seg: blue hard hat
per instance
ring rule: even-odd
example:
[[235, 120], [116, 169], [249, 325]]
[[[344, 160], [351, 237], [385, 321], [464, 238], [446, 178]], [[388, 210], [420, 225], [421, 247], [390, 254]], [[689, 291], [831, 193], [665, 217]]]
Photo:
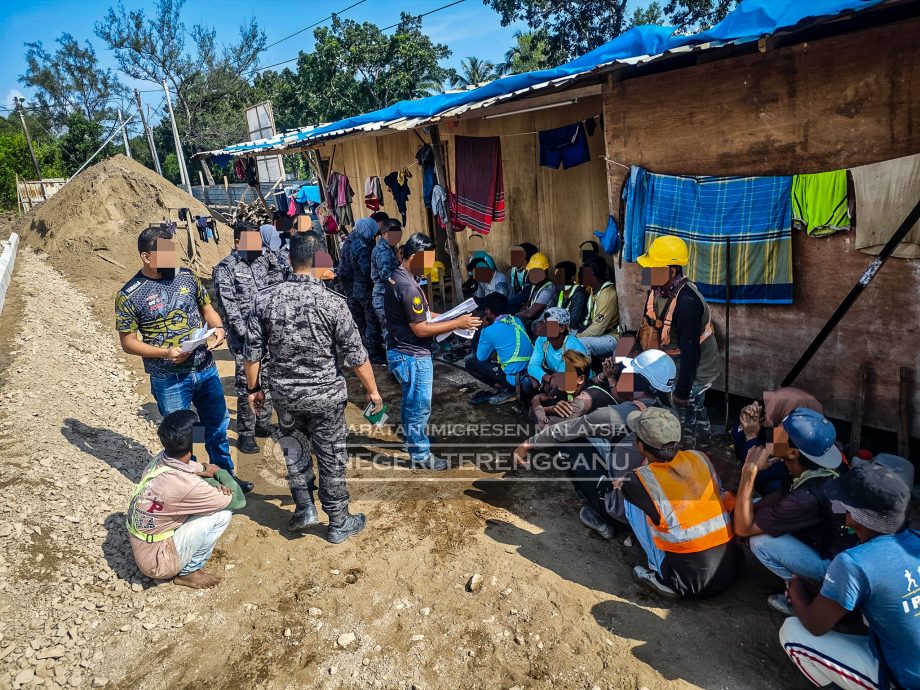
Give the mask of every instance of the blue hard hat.
[[821, 414], [811, 409], [800, 407], [794, 410], [783, 420], [782, 425], [792, 443], [803, 455], [823, 468], [833, 469], [839, 466], [842, 460], [842, 455], [835, 445], [836, 433], [834, 425]]

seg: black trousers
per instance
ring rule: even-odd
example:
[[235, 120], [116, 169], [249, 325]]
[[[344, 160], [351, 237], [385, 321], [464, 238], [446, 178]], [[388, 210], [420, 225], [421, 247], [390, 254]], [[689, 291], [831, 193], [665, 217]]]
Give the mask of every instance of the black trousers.
[[288, 483], [292, 490], [311, 489], [315, 484], [316, 476], [311, 455], [315, 455], [319, 478], [318, 496], [323, 510], [328, 514], [330, 526], [341, 525], [347, 516], [349, 497], [346, 484], [347, 449], [346, 444], [347, 432], [344, 414], [346, 403], [332, 405], [320, 412], [286, 411], [277, 404], [280, 431], [289, 438], [279, 443], [283, 445], [288, 474]]

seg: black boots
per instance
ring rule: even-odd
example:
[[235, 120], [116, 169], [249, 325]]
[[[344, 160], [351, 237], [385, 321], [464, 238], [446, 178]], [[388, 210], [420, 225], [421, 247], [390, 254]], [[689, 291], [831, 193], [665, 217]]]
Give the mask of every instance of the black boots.
[[330, 524], [327, 537], [328, 541], [333, 544], [340, 544], [350, 537], [357, 534], [363, 530], [366, 524], [366, 518], [364, 514], [359, 513], [357, 514], [348, 514], [340, 525], [334, 525]]
[[237, 446], [238, 452], [246, 454], [257, 454], [260, 450], [256, 442], [254, 436], [247, 435], [245, 436], [239, 436]]
[[304, 489], [300, 488], [296, 489], [291, 488], [291, 492], [295, 505], [295, 511], [287, 527], [292, 531], [301, 531], [305, 530], [311, 526], [319, 523], [317, 511], [314, 504], [312, 488]]

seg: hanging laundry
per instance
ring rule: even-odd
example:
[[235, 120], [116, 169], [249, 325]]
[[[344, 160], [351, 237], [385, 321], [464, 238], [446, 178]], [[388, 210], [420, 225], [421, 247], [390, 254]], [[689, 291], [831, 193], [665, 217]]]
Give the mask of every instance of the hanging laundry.
[[234, 173], [238, 181], [242, 182], [246, 182], [246, 166], [245, 161], [241, 158], [237, 158], [234, 163]]
[[431, 196], [431, 209], [441, 228], [446, 228], [448, 215], [449, 211], [448, 206], [448, 195], [444, 188], [440, 185], [433, 185]]
[[412, 174], [406, 166], [398, 171], [397, 179], [398, 185], [405, 185], [407, 180], [412, 178]]
[[275, 206], [276, 210], [285, 213], [287, 213], [289, 205], [288, 199], [286, 194], [282, 191], [275, 191], [274, 196]]
[[[448, 193], [448, 201], [452, 227], [454, 232], [459, 232], [464, 230], [468, 227], [463, 220], [461, 220], [459, 212], [459, 203], [457, 194], [450, 192], [452, 193]], [[483, 232], [478, 230], [475, 231], [485, 235], [488, 231]]]
[[434, 165], [434, 157], [433, 150], [430, 144], [423, 144], [416, 152], [415, 157], [420, 167], [423, 168], [431, 166], [432, 168]]
[[[386, 175], [383, 181], [385, 186], [389, 189], [394, 198], [397, 208], [401, 215], [402, 219], [402, 224], [406, 226], [406, 217], [407, 201], [410, 194], [410, 190], [406, 181], [406, 174], [408, 171], [404, 169], [403, 171], [393, 171]], [[412, 177], [410, 172], [409, 177]]]
[[574, 124], [539, 132], [538, 136], [540, 145], [540, 165], [556, 169], [562, 164], [563, 169], [569, 169], [590, 161], [590, 152], [584, 124], [580, 122]]
[[217, 223], [215, 219], [209, 217], [207, 220], [208, 234], [209, 238], [219, 241], [219, 235], [217, 227]]
[[432, 194], [436, 181], [435, 171], [433, 166], [427, 166], [423, 168], [423, 200], [426, 208], [432, 208]]
[[[870, 254], [877, 255], [911, 211], [920, 193], [920, 154], [918, 154], [851, 169], [854, 190], [855, 212], [852, 220], [855, 231], [856, 248]], [[891, 255], [902, 258], [920, 258], [920, 221], [912, 228]]]
[[817, 237], [829, 235], [839, 230], [847, 230], [851, 227], [848, 206], [847, 173], [844, 169], [822, 173], [797, 175], [793, 177], [792, 194], [793, 228], [804, 231], [808, 234]]
[[259, 177], [256, 159], [250, 156], [246, 161], [245, 168], [245, 177], [247, 184], [251, 187], [257, 187], [259, 184]]
[[630, 174], [624, 185], [622, 193], [622, 206], [624, 210], [624, 234], [623, 259], [628, 262], [634, 263], [645, 251], [646, 242], [645, 237], [645, 220], [644, 211], [648, 189], [647, 171], [636, 165], [630, 167]]
[[354, 194], [347, 176], [341, 173], [333, 172], [330, 175], [327, 193], [334, 207], [334, 211], [339, 226], [354, 226], [354, 219], [351, 204]]
[[597, 125], [594, 117], [587, 119], [583, 122], [586, 132], [589, 137], [594, 135]]
[[318, 204], [322, 202], [323, 200], [320, 193], [320, 189], [318, 185], [302, 185], [295, 195], [295, 199], [298, 203], [305, 204], [309, 202]]
[[287, 215], [292, 218], [299, 215], [297, 203], [292, 195], [289, 199], [287, 211]]
[[205, 216], [196, 216], [195, 220], [198, 233], [203, 242], [208, 242], [208, 218]]
[[456, 148], [457, 211], [458, 217], [462, 224], [485, 234], [490, 232], [492, 222], [504, 222], [505, 208], [500, 137], [471, 137], [457, 136], [455, 140]]
[[365, 203], [366, 208], [374, 212], [378, 211], [383, 204], [383, 196], [381, 183], [379, 176], [371, 176], [366, 179], [364, 187]]
[[190, 216], [190, 210], [186, 208], [179, 208], [178, 211], [178, 217], [181, 222], [187, 222], [187, 220]]
[[[651, 243], [657, 236], [670, 235], [682, 237], [690, 245], [690, 260], [686, 273], [708, 301], [725, 302], [726, 239], [731, 239], [731, 302], [736, 303], [790, 304], [793, 296], [791, 233], [791, 177], [705, 177], [660, 175], [638, 168], [628, 183], [640, 188], [627, 195], [626, 224], [632, 233], [644, 232], [644, 243]], [[627, 245], [635, 238], [627, 236]]]

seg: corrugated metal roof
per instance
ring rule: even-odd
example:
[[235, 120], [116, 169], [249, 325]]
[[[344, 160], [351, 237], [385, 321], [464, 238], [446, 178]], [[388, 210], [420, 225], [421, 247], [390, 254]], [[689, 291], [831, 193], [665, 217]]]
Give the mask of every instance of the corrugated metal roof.
[[504, 77], [471, 89], [397, 103], [389, 107], [329, 124], [303, 128], [258, 141], [246, 142], [215, 151], [204, 152], [195, 156], [234, 155], [275, 152], [306, 147], [349, 135], [387, 130], [406, 130], [479, 109], [483, 109], [552, 89], [560, 89], [592, 78], [616, 65], [626, 67], [645, 64], [681, 55], [752, 42], [764, 37], [801, 29], [805, 25], [812, 25], [837, 19], [842, 15], [859, 13], [886, 2], [882, 0], [744, 0], [723, 21], [706, 31], [691, 35], [676, 35], [672, 27], [654, 26], [634, 27], [617, 38], [574, 60], [554, 68]]

